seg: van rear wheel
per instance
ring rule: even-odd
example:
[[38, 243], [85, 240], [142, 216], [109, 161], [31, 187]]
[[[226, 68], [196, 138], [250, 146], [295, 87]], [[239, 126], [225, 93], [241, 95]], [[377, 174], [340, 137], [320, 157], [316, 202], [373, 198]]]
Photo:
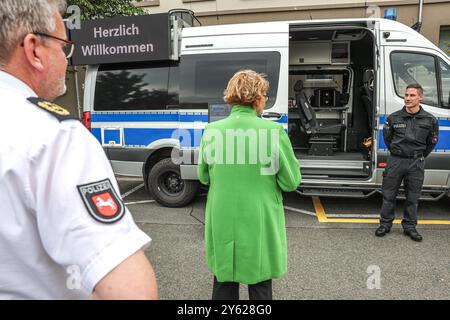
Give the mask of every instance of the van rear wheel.
[[170, 158], [165, 158], [156, 163], [152, 168], [148, 176], [148, 185], [150, 193], [159, 204], [168, 207], [182, 207], [190, 203], [197, 193], [199, 186], [199, 182], [194, 180], [182, 180], [180, 172], [180, 167], [172, 162]]

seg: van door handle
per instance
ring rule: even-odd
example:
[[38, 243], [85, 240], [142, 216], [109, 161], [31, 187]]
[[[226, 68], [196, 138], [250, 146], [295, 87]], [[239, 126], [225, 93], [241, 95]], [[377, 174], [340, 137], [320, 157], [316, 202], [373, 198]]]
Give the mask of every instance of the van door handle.
[[276, 120], [280, 120], [282, 118], [282, 114], [273, 112], [266, 112], [268, 113], [264, 113], [260, 116], [266, 119]]
[[166, 109], [175, 110], [180, 108], [179, 105], [166, 105]]

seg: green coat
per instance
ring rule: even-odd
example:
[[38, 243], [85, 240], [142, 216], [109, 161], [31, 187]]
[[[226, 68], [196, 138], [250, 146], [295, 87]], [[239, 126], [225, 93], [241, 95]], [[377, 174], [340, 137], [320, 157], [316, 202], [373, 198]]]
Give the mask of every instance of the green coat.
[[[208, 267], [220, 282], [230, 281], [248, 284], [253, 284], [267, 280], [282, 277], [287, 271], [287, 246], [284, 211], [282, 200], [282, 191], [294, 191], [300, 183], [301, 179], [299, 164], [295, 156], [289, 139], [283, 127], [278, 123], [259, 118], [253, 108], [245, 106], [233, 106], [230, 117], [207, 125], [202, 137], [198, 169], [198, 175], [202, 184], [209, 185], [205, 216], [205, 236], [206, 256]], [[247, 138], [239, 139], [246, 142], [241, 154], [246, 158], [239, 160], [238, 146], [238, 138], [228, 139], [227, 133], [239, 133], [238, 129], [249, 134]], [[274, 158], [257, 156], [255, 162], [255, 156], [262, 150], [267, 155], [274, 154]], [[267, 147], [264, 147], [263, 141], [267, 141]], [[230, 145], [230, 141], [234, 141], [234, 147]], [[278, 156], [275, 150], [279, 150]]]

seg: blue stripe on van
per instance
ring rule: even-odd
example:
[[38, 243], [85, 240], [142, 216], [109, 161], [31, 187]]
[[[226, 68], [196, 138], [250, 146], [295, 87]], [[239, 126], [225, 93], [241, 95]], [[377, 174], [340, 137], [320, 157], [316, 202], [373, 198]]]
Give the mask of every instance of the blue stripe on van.
[[104, 140], [106, 144], [110, 144], [112, 142], [117, 145], [120, 144], [121, 137], [119, 129], [105, 129], [104, 132]]
[[[204, 129], [177, 129], [145, 128], [123, 128], [124, 136], [124, 146], [129, 147], [140, 147], [144, 148], [156, 141], [162, 139], [175, 139], [179, 140], [182, 147], [199, 147]], [[92, 133], [101, 144], [101, 128], [93, 128]]]
[[175, 129], [163, 129], [141, 128], [124, 128], [124, 142], [125, 146], [131, 146], [146, 147], [150, 144], [158, 140], [163, 139], [175, 139], [180, 140], [180, 145], [183, 147], [196, 147], [200, 145], [200, 141], [203, 133], [203, 129], [185, 129], [181, 130]]
[[179, 117], [179, 121], [182, 122], [208, 122], [208, 115], [204, 115], [180, 114]]
[[92, 113], [91, 116], [91, 122], [179, 122], [179, 114], [159, 114], [153, 113], [155, 114], [145, 113], [133, 113], [135, 114], [125, 113]]
[[274, 122], [282, 123], [280, 124], [288, 123], [288, 115], [284, 114], [283, 114], [281, 118], [278, 120]]
[[134, 146], [145, 147], [151, 143], [157, 140], [163, 139], [167, 139], [171, 138], [174, 129], [154, 129], [132, 128], [124, 128], [124, 144], [130, 146]]
[[[450, 130], [442, 130], [444, 126], [445, 127], [450, 127], [450, 120], [446, 118], [438, 118], [439, 126], [440, 129], [439, 134], [439, 139], [438, 143], [435, 148], [435, 150], [444, 151], [450, 151]], [[387, 147], [384, 142], [384, 138], [383, 131], [382, 129], [379, 129], [379, 144], [378, 148], [381, 149], [387, 149]], [[385, 121], [387, 117], [384, 115], [380, 117], [380, 124], [384, 124]]]
[[[435, 150], [442, 151], [450, 151], [450, 131], [446, 130], [445, 131], [441, 130], [440, 129], [439, 135], [439, 139], [438, 143], [435, 148]], [[380, 128], [379, 133], [379, 149], [387, 149], [387, 147], [384, 142], [384, 138], [382, 130]]]
[[99, 128], [93, 128], [92, 127], [91, 132], [98, 141], [101, 142], [101, 129]]
[[[444, 118], [438, 118], [438, 122], [440, 127], [450, 127], [450, 119]], [[380, 116], [380, 124], [384, 124], [387, 118], [387, 116], [383, 115], [384, 116]]]
[[[173, 123], [173, 128], [138, 128], [140, 127], [129, 128], [123, 127], [123, 142], [124, 146], [133, 147], [145, 147], [154, 142], [161, 139], [180, 139], [180, 143], [182, 147], [199, 147], [203, 129], [184, 129], [178, 131], [176, 122], [208, 122], [208, 116], [203, 114], [171, 113], [173, 114], [151, 113], [91, 113], [91, 123], [112, 122], [134, 122], [138, 123], [147, 122], [168, 122]], [[92, 133], [100, 143], [101, 141], [101, 128], [92, 128]], [[288, 124], [288, 115], [283, 115], [277, 122], [281, 124]]]
[[179, 122], [208, 122], [208, 116], [200, 114], [183, 114], [175, 113], [171, 114], [155, 113], [93, 113], [91, 116], [91, 122]]
[[[208, 115], [202, 114], [191, 114], [175, 113], [171, 114], [155, 113], [91, 113], [91, 122], [179, 122], [208, 122]], [[288, 116], [284, 114], [280, 119], [275, 122], [282, 123], [288, 123]]]

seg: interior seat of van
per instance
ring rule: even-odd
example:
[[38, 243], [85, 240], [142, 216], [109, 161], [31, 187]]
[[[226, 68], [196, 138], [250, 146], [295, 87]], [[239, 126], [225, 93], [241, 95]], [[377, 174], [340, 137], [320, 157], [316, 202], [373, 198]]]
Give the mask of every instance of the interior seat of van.
[[317, 121], [315, 112], [304, 90], [303, 80], [299, 80], [293, 85], [297, 103], [299, 103], [298, 110], [301, 125], [305, 132], [310, 133], [309, 142], [310, 146], [309, 151], [309, 155], [331, 155], [333, 151], [333, 147], [337, 142], [345, 126], [340, 123], [327, 124], [322, 122]]

